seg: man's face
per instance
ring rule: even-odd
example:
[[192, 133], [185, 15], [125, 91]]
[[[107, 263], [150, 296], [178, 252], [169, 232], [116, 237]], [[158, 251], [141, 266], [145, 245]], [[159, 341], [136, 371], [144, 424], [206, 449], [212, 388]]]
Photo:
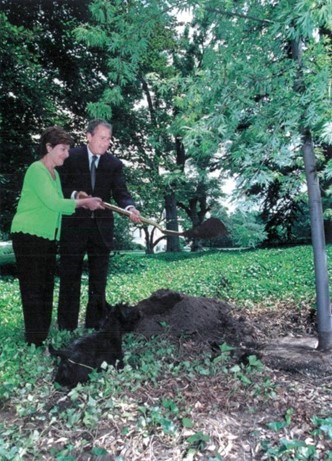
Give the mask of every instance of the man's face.
[[91, 152], [96, 155], [102, 155], [106, 152], [109, 147], [111, 139], [111, 133], [110, 129], [102, 125], [98, 125], [95, 129], [93, 134], [87, 133], [88, 146]]

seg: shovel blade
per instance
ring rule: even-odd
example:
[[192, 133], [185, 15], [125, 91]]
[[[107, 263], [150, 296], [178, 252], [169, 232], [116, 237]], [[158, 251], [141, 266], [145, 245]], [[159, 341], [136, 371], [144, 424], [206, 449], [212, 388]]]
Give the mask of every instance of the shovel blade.
[[224, 223], [218, 219], [213, 217], [208, 219], [198, 226], [189, 230], [183, 232], [183, 236], [190, 238], [206, 239], [210, 239], [218, 237], [226, 236], [228, 232]]

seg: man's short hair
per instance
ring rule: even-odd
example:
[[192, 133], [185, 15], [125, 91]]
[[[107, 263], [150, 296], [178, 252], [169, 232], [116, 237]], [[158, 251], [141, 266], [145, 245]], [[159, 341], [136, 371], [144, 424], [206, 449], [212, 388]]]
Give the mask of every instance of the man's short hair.
[[91, 120], [88, 124], [86, 132], [92, 134], [94, 134], [95, 129], [100, 125], [101, 125], [109, 129], [112, 134], [112, 125], [105, 120], [103, 119], [93, 119], [95, 120]]

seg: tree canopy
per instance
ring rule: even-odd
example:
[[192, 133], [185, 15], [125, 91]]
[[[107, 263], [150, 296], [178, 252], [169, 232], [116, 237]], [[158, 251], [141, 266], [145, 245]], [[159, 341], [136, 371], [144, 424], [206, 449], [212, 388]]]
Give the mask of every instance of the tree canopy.
[[[90, 1], [0, 0], [2, 78], [0, 115], [2, 146], [1, 157], [2, 169], [1, 183], [4, 191], [2, 231], [7, 231], [14, 209], [24, 168], [36, 157], [34, 146], [39, 134], [47, 125], [58, 123], [71, 130], [80, 142], [87, 117], [104, 117], [114, 122], [114, 152], [131, 165], [128, 171], [130, 184], [141, 207], [149, 215], [162, 216], [164, 209], [167, 227], [178, 229], [178, 218], [185, 224], [197, 225], [209, 214], [216, 215], [223, 206], [222, 180], [230, 176], [234, 177], [239, 206], [243, 210], [254, 211], [265, 230], [268, 242], [298, 241], [300, 220], [308, 230], [304, 167], [301, 147], [304, 128], [309, 129], [313, 140], [323, 194], [326, 221], [330, 221], [332, 168], [331, 151], [331, 1], [310, 2], [306, 0], [236, 2], [198, 1], [188, 0], [184, 2], [151, 0], [130, 2], [101, 0]], [[178, 240], [169, 239], [169, 251], [179, 250]], [[299, 41], [302, 47], [300, 61], [293, 55]]]

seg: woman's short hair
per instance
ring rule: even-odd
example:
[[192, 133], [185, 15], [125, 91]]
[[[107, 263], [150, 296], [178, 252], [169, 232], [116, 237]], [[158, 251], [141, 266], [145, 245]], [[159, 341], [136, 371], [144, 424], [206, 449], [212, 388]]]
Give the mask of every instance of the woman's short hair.
[[42, 157], [47, 154], [47, 150], [46, 145], [49, 144], [53, 147], [60, 144], [72, 145], [74, 141], [70, 134], [68, 133], [62, 128], [58, 126], [53, 126], [48, 128], [42, 133], [40, 141], [40, 153]]

